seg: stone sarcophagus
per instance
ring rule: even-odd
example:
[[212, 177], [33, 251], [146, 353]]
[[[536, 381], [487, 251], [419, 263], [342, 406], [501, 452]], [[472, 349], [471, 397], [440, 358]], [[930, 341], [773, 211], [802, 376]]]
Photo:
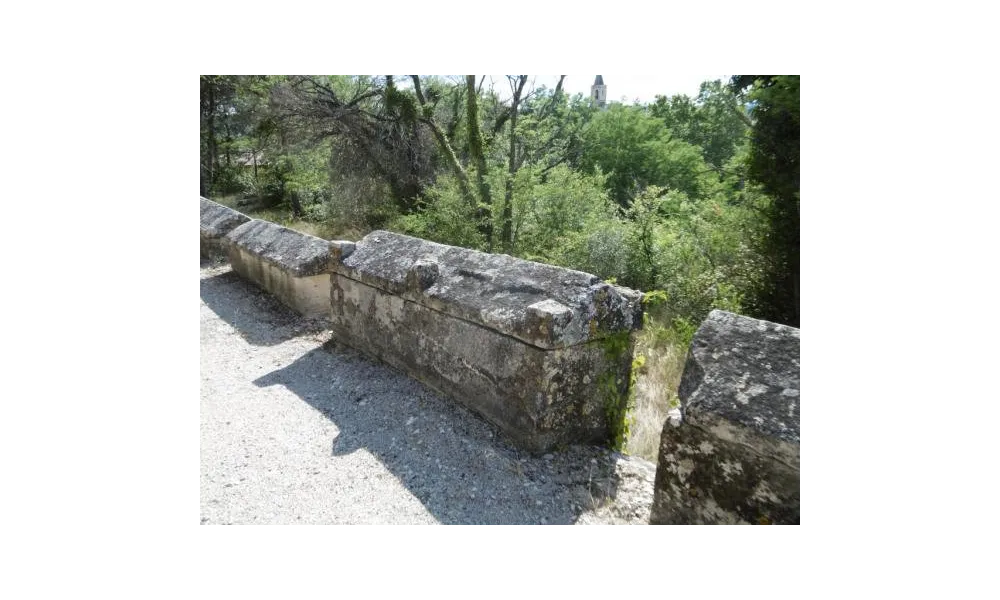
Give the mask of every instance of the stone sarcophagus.
[[202, 257], [209, 258], [224, 257], [228, 255], [227, 234], [238, 226], [251, 220], [248, 216], [237, 211], [203, 197], [200, 197], [200, 252]]
[[668, 420], [662, 432], [651, 517], [651, 524], [798, 524], [800, 520], [800, 400], [799, 329], [714, 309], [694, 336], [679, 389], [683, 419], [679, 424]]
[[590, 274], [513, 258], [444, 245], [379, 230], [357, 242], [331, 242], [331, 321], [335, 338], [402, 370], [471, 409], [500, 427], [517, 445], [537, 453], [568, 443], [602, 443], [607, 441], [629, 393], [633, 343], [631, 333], [642, 325], [641, 293], [608, 284]]
[[316, 318], [326, 317], [329, 313], [329, 281], [328, 266], [331, 242], [266, 221], [251, 220], [235, 228], [226, 236], [229, 260], [234, 271], [268, 291], [292, 309], [305, 316]]

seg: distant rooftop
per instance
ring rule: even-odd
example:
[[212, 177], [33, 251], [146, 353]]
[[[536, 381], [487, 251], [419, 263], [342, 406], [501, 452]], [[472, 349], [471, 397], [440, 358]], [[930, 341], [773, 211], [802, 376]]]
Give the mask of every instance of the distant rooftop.
[[603, 80], [602, 75], [597, 75], [595, 81], [594, 85], [599, 85], [603, 86], [604, 84]]

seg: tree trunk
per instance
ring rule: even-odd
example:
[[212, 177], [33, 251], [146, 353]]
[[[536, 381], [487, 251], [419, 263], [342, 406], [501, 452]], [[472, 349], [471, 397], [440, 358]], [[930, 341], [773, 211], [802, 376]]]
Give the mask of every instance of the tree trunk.
[[508, 175], [505, 188], [504, 204], [502, 210], [502, 223], [501, 240], [503, 251], [509, 254], [513, 254], [512, 208], [514, 180], [518, 167], [516, 156], [516, 139], [515, 135], [520, 97], [527, 79], [527, 75], [519, 75], [516, 89], [513, 94], [510, 117], [510, 139], [508, 169]]
[[[467, 174], [457, 157], [445, 134], [431, 117], [421, 116], [419, 120], [431, 128], [433, 134], [446, 159], [447, 163], [458, 180], [461, 193], [474, 210], [477, 205], [476, 198], [472, 191], [471, 185]], [[419, 76], [412, 75], [415, 91], [421, 110], [425, 108], [425, 102], [420, 85]]]
[[460, 115], [462, 99], [462, 92], [454, 93], [451, 99], [452, 102], [451, 107], [452, 119], [448, 126], [447, 137], [452, 143], [455, 139], [457, 130], [460, 123]]
[[515, 151], [516, 153], [515, 141], [513, 137], [513, 130], [516, 125], [516, 115], [511, 120], [511, 124], [512, 136], [510, 142], [508, 173], [505, 189], [504, 203], [502, 210], [502, 223], [501, 240], [503, 252], [509, 254], [513, 254], [512, 209], [512, 205], [514, 182], [514, 178], [516, 173], [515, 162]]
[[215, 81], [208, 81], [208, 180], [209, 184], [215, 183], [215, 164], [217, 151], [215, 141]]
[[492, 253], [494, 245], [491, 208], [492, 203], [491, 192], [486, 177], [486, 165], [483, 147], [483, 140], [479, 120], [478, 97], [476, 86], [475, 75], [467, 75], [467, 110], [469, 134], [469, 152], [475, 166], [480, 205], [477, 210], [476, 215], [480, 222], [480, 231], [485, 234], [487, 243], [487, 251]]
[[477, 207], [476, 197], [472, 190], [468, 175], [462, 166], [447, 139], [445, 135], [433, 120], [426, 118], [420, 120], [430, 127], [440, 147], [445, 155], [445, 158], [459, 182], [460, 189], [463, 196], [472, 208]]
[[292, 191], [289, 195], [289, 201], [292, 209], [293, 215], [297, 218], [301, 218], [304, 214], [301, 204], [298, 191]]

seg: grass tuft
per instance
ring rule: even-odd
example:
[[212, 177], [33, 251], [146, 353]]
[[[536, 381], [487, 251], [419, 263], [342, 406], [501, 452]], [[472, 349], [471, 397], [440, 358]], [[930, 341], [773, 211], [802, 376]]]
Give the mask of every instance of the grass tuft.
[[662, 323], [650, 321], [638, 335], [635, 353], [645, 355], [645, 364], [638, 370], [635, 388], [635, 406], [630, 434], [625, 450], [628, 454], [641, 457], [657, 463], [661, 434], [669, 409], [678, 402], [677, 392], [687, 355], [688, 346], [685, 333]]

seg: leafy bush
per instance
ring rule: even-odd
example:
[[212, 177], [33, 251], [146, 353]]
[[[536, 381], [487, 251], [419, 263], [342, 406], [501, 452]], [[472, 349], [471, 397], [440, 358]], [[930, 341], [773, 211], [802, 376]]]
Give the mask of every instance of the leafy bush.
[[[390, 224], [398, 215], [386, 183], [365, 175], [349, 175], [347, 176], [337, 176], [332, 182], [332, 189], [328, 199], [323, 200], [325, 207], [321, 212], [326, 214], [326, 218], [342, 224], [346, 228], [356, 229], [362, 234], [377, 229], [391, 228]], [[319, 214], [321, 209], [315, 209]]]
[[400, 232], [445, 244], [460, 246], [474, 249], [485, 250], [485, 241], [477, 228], [477, 221], [473, 210], [462, 196], [458, 183], [453, 176], [441, 176], [434, 185], [426, 189], [419, 210], [412, 214], [399, 216], [394, 219], [389, 228]]

